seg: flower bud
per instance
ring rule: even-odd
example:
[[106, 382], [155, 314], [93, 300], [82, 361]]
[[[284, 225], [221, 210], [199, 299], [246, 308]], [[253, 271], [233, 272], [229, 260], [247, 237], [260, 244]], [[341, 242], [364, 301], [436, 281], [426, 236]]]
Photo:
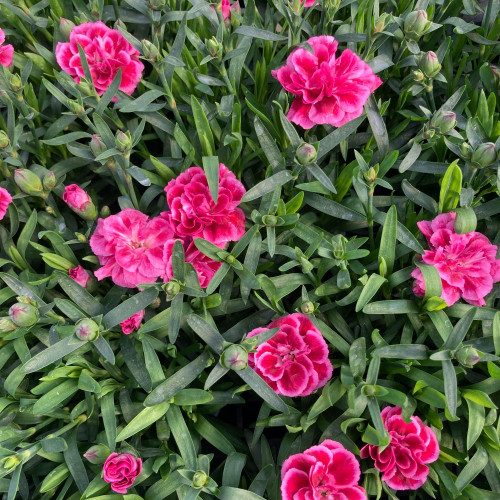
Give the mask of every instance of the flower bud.
[[496, 161], [496, 155], [495, 146], [492, 142], [488, 142], [479, 145], [474, 151], [472, 155], [471, 161], [481, 167], [486, 167], [492, 164]]
[[421, 54], [419, 61], [419, 67], [426, 77], [430, 78], [434, 78], [440, 72], [441, 66], [437, 56], [434, 52], [430, 51], [425, 53], [425, 52]]
[[81, 115], [85, 114], [85, 110], [83, 106], [77, 101], [73, 100], [68, 100], [67, 104], [70, 111], [74, 114], [78, 116], [83, 116]]
[[449, 131], [455, 127], [457, 123], [456, 116], [455, 112], [449, 111], [440, 110], [435, 113], [431, 120], [430, 124], [431, 128], [435, 129], [438, 133], [443, 134]]
[[278, 219], [276, 216], [272, 215], [264, 215], [262, 218], [262, 223], [263, 225], [272, 227], [277, 225], [278, 223]]
[[39, 313], [37, 307], [32, 304], [28, 303], [18, 302], [10, 307], [9, 312], [9, 316], [11, 320], [16, 326], [21, 327], [28, 327], [32, 326], [37, 323], [39, 317]]
[[177, 296], [180, 291], [180, 285], [177, 281], [173, 280], [170, 280], [167, 284], [163, 286], [165, 292], [167, 296], [167, 300], [171, 300]]
[[14, 172], [14, 180], [18, 187], [25, 193], [29, 195], [45, 197], [44, 196], [42, 183], [39, 177], [33, 172], [27, 169], [16, 169]]
[[159, 49], [152, 43], [148, 40], [142, 40], [142, 51], [146, 59], [154, 63], [158, 61], [160, 53], [159, 54]]
[[377, 34], [382, 32], [389, 24], [391, 24], [393, 19], [391, 14], [383, 13], [382, 13], [374, 24], [373, 30], [373, 34]]
[[125, 132], [121, 131], [118, 131], [115, 137], [115, 142], [116, 148], [126, 156], [129, 155], [132, 148], [132, 141], [131, 136], [129, 131]]
[[240, 345], [232, 344], [227, 347], [223, 351], [220, 359], [220, 363], [223, 367], [237, 371], [244, 370], [248, 365], [248, 354], [246, 350]]
[[11, 456], [4, 458], [0, 460], [0, 463], [4, 469], [5, 470], [9, 471], [15, 469], [21, 462], [20, 458], [16, 455], [11, 455]]
[[207, 474], [203, 471], [198, 471], [194, 474], [192, 482], [192, 487], [196, 489], [200, 489], [204, 487], [208, 481], [209, 478]]
[[86, 243], [88, 242], [88, 238], [84, 234], [76, 232], [75, 235], [77, 239], [80, 243]]
[[100, 216], [101, 218], [105, 218], [109, 217], [111, 212], [110, 213], [110, 208], [106, 205], [102, 207], [100, 211]]
[[463, 366], [468, 368], [472, 368], [481, 358], [481, 353], [471, 346], [467, 346], [458, 350], [455, 355], [456, 360]]
[[377, 178], [378, 173], [378, 169], [374, 167], [370, 167], [367, 172], [363, 174], [366, 181], [370, 183], [374, 183]]
[[101, 154], [108, 149], [102, 140], [101, 136], [94, 134], [89, 144], [91, 150], [95, 157], [99, 156]]
[[425, 78], [424, 74], [419, 70], [415, 70], [417, 71], [413, 71], [413, 77], [415, 81], [420, 82], [424, 80]]
[[210, 55], [215, 58], [219, 60], [221, 59], [223, 52], [223, 47], [222, 43], [217, 40], [215, 36], [205, 41], [205, 43], [207, 48]]
[[94, 341], [98, 338], [99, 334], [99, 326], [92, 320], [88, 318], [84, 318], [79, 321], [76, 325], [75, 330], [75, 336], [79, 339], [85, 341]]
[[23, 87], [22, 81], [19, 75], [17, 74], [11, 74], [9, 78], [9, 83], [11, 87], [11, 89], [15, 92], [19, 90]]
[[3, 130], [0, 130], [0, 150], [8, 147], [10, 143], [9, 137], [7, 135]]
[[75, 25], [73, 22], [67, 19], [63, 18], [60, 19], [59, 27], [61, 35], [66, 41], [69, 40], [70, 35]]
[[85, 270], [81, 265], [77, 266], [78, 267], [68, 269], [68, 275], [76, 282], [81, 286], [86, 289], [88, 288], [93, 278], [89, 271]]
[[155, 309], [161, 306], [161, 300], [158, 296], [150, 305], [149, 307]]
[[433, 297], [429, 297], [425, 302], [424, 307], [426, 311], [437, 311], [443, 309], [448, 306], [445, 300], [439, 297]]
[[435, 136], [436, 132], [434, 129], [427, 129], [426, 131], [425, 129], [422, 135], [424, 139], [429, 140], [427, 139], [431, 139]]
[[224, 261], [229, 264], [232, 265], [234, 265], [237, 261], [235, 257], [233, 255], [229, 254], [225, 257]]
[[490, 65], [490, 68], [493, 73], [494, 78], [497, 85], [497, 86], [500, 85], [500, 68], [496, 67], [498, 66]]
[[416, 41], [427, 31], [430, 26], [431, 22], [428, 20], [426, 11], [421, 10], [411, 12], [406, 16], [404, 24], [404, 31], [407, 37], [412, 40]]
[[50, 191], [51, 190], [56, 186], [57, 180], [53, 171], [49, 171], [43, 178], [43, 182], [42, 180], [44, 190]]
[[196, 310], [201, 310], [203, 306], [203, 302], [201, 298], [200, 297], [196, 297], [192, 299], [191, 299], [190, 303], [193, 310], [198, 311]]
[[63, 196], [63, 201], [76, 213], [85, 220], [92, 221], [97, 218], [97, 210], [90, 197], [87, 193], [76, 184], [66, 186]]
[[302, 165], [307, 165], [315, 161], [317, 156], [317, 152], [314, 146], [310, 144], [304, 143], [296, 150], [295, 158], [298, 163]]
[[161, 10], [166, 4], [166, 0], [149, 0], [149, 5], [152, 10]]
[[460, 146], [460, 150], [462, 155], [467, 159], [470, 159], [472, 156], [473, 150], [470, 144], [466, 142], [463, 142]]
[[0, 333], [4, 333], [15, 330], [17, 327], [10, 318], [11, 317], [0, 317]]
[[[93, 85], [92, 85], [87, 81], [83, 78], [82, 78], [78, 84], [78, 87], [81, 93], [86, 96], [95, 96], [95, 91]], [[74, 113], [77, 114], [79, 113]]]
[[315, 308], [314, 304], [310, 301], [306, 301], [302, 303], [300, 309], [303, 314], [311, 314], [314, 312]]
[[111, 453], [110, 449], [104, 445], [94, 445], [86, 451], [83, 455], [90, 463], [95, 464], [103, 464]]

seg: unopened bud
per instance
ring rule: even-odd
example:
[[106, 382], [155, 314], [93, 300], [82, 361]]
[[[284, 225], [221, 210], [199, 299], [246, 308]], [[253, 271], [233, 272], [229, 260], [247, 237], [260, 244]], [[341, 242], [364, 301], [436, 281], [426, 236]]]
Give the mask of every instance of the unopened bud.
[[116, 148], [126, 156], [129, 155], [132, 148], [132, 141], [131, 136], [129, 131], [125, 132], [121, 131], [118, 131], [115, 137], [115, 142]]
[[429, 130], [424, 130], [423, 134], [422, 134], [424, 139], [431, 139], [435, 136], [436, 132], [434, 129], [427, 129]]
[[432, 128], [436, 130], [439, 134], [443, 134], [450, 131], [456, 126], [457, 122], [455, 113], [451, 111], [440, 110], [435, 113], [431, 120], [430, 125]]
[[14, 171], [14, 180], [18, 187], [25, 193], [29, 195], [38, 196], [43, 196], [43, 188], [42, 183], [39, 177], [33, 172], [27, 169], [18, 169]]
[[244, 347], [236, 344], [232, 344], [225, 348], [222, 354], [220, 359], [220, 363], [223, 367], [237, 371], [244, 370], [248, 365], [248, 354]]
[[77, 239], [80, 243], [87, 243], [88, 241], [88, 240], [87, 236], [81, 233], [76, 232], [75, 235]]
[[79, 321], [76, 325], [75, 330], [75, 336], [79, 339], [85, 341], [94, 341], [98, 338], [99, 334], [99, 326], [92, 320], [88, 318], [84, 318]]
[[176, 297], [180, 291], [180, 285], [177, 281], [173, 280], [171, 280], [163, 287], [169, 301]]
[[437, 56], [434, 52], [430, 51], [422, 54], [419, 60], [419, 67], [422, 72], [429, 78], [434, 78], [440, 72], [441, 66]]
[[161, 306], [161, 300], [158, 296], [150, 305], [149, 307], [155, 309]]
[[21, 327], [28, 327], [32, 326], [37, 323], [39, 317], [39, 313], [37, 307], [32, 304], [28, 303], [18, 302], [10, 307], [9, 312], [9, 316], [11, 320], [16, 326]]
[[105, 205], [101, 208], [100, 212], [100, 216], [101, 218], [105, 218], [109, 217], [111, 213], [110, 208], [106, 205]]
[[372, 167], [370, 167], [366, 173], [364, 173], [365, 180], [370, 183], [374, 183], [377, 178], [378, 172], [376, 168]]
[[417, 71], [413, 71], [413, 77], [415, 81], [420, 82], [424, 80], [425, 79], [425, 75], [419, 70], [415, 70]]
[[314, 312], [315, 308], [314, 304], [310, 301], [306, 301], [301, 304], [301, 308], [300, 309], [302, 313], [307, 314], [311, 314]]
[[95, 95], [95, 91], [92, 85], [84, 79], [82, 78], [78, 84], [78, 87], [82, 94], [86, 96], [93, 96]]
[[426, 11], [421, 10], [411, 12], [406, 16], [404, 24], [404, 31], [407, 37], [412, 40], [417, 41], [430, 27], [431, 23], [428, 19]]
[[222, 43], [217, 40], [215, 36], [205, 41], [205, 43], [207, 48], [210, 55], [215, 58], [220, 60], [222, 56], [223, 52], [223, 47]]
[[479, 145], [474, 151], [472, 155], [471, 161], [481, 167], [486, 167], [492, 164], [496, 161], [496, 155], [495, 144], [488, 142]]
[[262, 223], [263, 225], [272, 227], [277, 225], [278, 221], [278, 219], [276, 216], [272, 215], [264, 215], [262, 218]]
[[78, 116], [83, 116], [81, 115], [85, 114], [85, 110], [83, 106], [77, 101], [73, 100], [68, 100], [67, 104], [70, 111], [74, 114]]
[[95, 464], [103, 464], [111, 453], [110, 449], [104, 445], [94, 445], [86, 451], [83, 455], [90, 463]]
[[8, 135], [2, 130], [0, 130], [0, 149], [4, 149], [8, 147], [10, 143], [10, 141]]
[[9, 78], [9, 82], [12, 90], [15, 92], [19, 90], [23, 87], [22, 81], [19, 75], [17, 74], [11, 74]]
[[57, 180], [53, 171], [49, 171], [43, 178], [43, 186], [44, 190], [50, 191], [51, 190], [56, 186]]
[[498, 66], [490, 65], [490, 68], [493, 73], [494, 78], [497, 85], [497, 86], [500, 85], [500, 68], [496, 67]]
[[65, 40], [69, 40], [70, 35], [75, 25], [73, 22], [67, 19], [63, 18], [60, 19], [59, 27], [61, 35]]
[[76, 213], [85, 220], [92, 221], [97, 218], [97, 210], [90, 197], [87, 193], [76, 184], [73, 184], [65, 187], [65, 192], [63, 195], [63, 201]]
[[296, 151], [295, 158], [298, 163], [302, 165], [307, 165], [315, 161], [317, 154], [316, 148], [312, 144], [303, 143]]
[[154, 10], [161, 10], [166, 4], [166, 0], [149, 0], [149, 4], [151, 9]]
[[448, 306], [445, 300], [439, 297], [433, 296], [435, 297], [429, 297], [425, 302], [424, 307], [426, 311], [437, 311], [443, 309]]
[[463, 142], [460, 146], [460, 150], [462, 155], [467, 159], [469, 159], [472, 157], [473, 149], [469, 143], [465, 142]]
[[153, 63], [158, 61], [160, 53], [159, 54], [159, 49], [152, 43], [148, 40], [142, 40], [142, 51], [144, 55], [145, 58]]
[[455, 356], [458, 362], [463, 366], [468, 368], [472, 368], [481, 358], [481, 353], [471, 346], [467, 346], [460, 349], [456, 352]]
[[11, 317], [0, 317], [0, 333], [4, 333], [15, 330], [17, 327], [10, 318]]
[[204, 487], [208, 481], [209, 478], [207, 474], [203, 471], [198, 471], [194, 474], [192, 482], [192, 487], [196, 489], [200, 489]]
[[391, 24], [393, 19], [391, 14], [383, 13], [378, 17], [378, 18], [374, 24], [373, 30], [373, 34], [377, 34], [382, 32], [389, 24]]
[[11, 455], [11, 456], [4, 458], [0, 461], [1, 464], [5, 470], [12, 470], [18, 466], [21, 462], [20, 458], [16, 455]]
[[95, 157], [99, 156], [101, 154], [105, 151], [107, 150], [107, 148], [102, 139], [101, 136], [94, 134], [89, 144], [91, 150]]

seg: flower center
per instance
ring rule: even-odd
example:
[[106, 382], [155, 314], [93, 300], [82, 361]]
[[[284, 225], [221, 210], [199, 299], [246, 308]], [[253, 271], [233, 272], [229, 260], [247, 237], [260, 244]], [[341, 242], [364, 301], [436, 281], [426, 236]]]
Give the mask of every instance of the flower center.
[[283, 363], [287, 362], [294, 362], [296, 357], [303, 354], [307, 355], [311, 351], [308, 348], [302, 349], [295, 348], [289, 345], [280, 345], [277, 347], [277, 351]]

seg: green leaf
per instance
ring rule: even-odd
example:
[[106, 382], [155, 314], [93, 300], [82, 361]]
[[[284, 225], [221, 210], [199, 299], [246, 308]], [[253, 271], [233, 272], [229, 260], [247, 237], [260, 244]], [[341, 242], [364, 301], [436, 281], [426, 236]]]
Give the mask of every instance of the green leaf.
[[100, 399], [101, 411], [104, 427], [108, 445], [111, 451], [114, 451], [116, 443], [116, 421], [114, 401], [114, 393], [110, 392], [104, 396]]
[[203, 166], [206, 175], [209, 188], [213, 200], [216, 205], [218, 200], [219, 182], [219, 160], [217, 156], [205, 156], [202, 158]]
[[444, 390], [446, 398], [446, 403], [449, 411], [452, 418], [456, 418], [457, 400], [458, 399], [457, 392], [458, 392], [457, 385], [457, 379], [455, 369], [451, 360], [447, 359], [442, 361], [443, 371], [444, 386]]
[[416, 260], [415, 263], [422, 273], [425, 285], [425, 294], [424, 298], [437, 297], [441, 297], [442, 291], [442, 285], [441, 278], [438, 271], [434, 266], [423, 263]]
[[143, 360], [142, 359], [135, 348], [133, 340], [124, 335], [120, 336], [120, 344], [124, 360], [132, 375], [137, 382], [146, 392], [150, 392], [152, 388], [152, 383]]
[[358, 312], [362, 311], [366, 304], [373, 298], [384, 282], [388, 281], [378, 274], [374, 273], [370, 277], [364, 286], [358, 299], [356, 305], [355, 311]]
[[336, 202], [314, 193], [306, 193], [304, 197], [304, 201], [313, 208], [321, 212], [336, 218], [353, 221], [365, 221], [365, 218], [362, 214], [344, 206]]
[[108, 330], [115, 326], [128, 319], [132, 316], [144, 309], [155, 300], [158, 295], [158, 290], [152, 287], [141, 292], [128, 299], [104, 315], [102, 322]]
[[220, 333], [211, 325], [201, 318], [201, 317], [194, 314], [190, 314], [186, 319], [187, 322], [194, 332], [198, 334], [217, 354], [221, 354], [223, 347], [224, 339]]
[[179, 449], [179, 451], [184, 461], [187, 468], [193, 470], [197, 470], [197, 465], [196, 450], [189, 431], [181, 412], [180, 408], [172, 404], [166, 414], [167, 421]]
[[215, 156], [215, 148], [213, 134], [210, 125], [201, 105], [194, 95], [191, 95], [191, 105], [197, 131], [204, 157], [205, 156]]
[[20, 235], [17, 242], [17, 249], [24, 260], [25, 256], [26, 250], [35, 230], [37, 223], [37, 211], [33, 210], [30, 216], [26, 222]]
[[264, 498], [257, 494], [250, 491], [232, 487], [227, 486], [221, 486], [220, 491], [219, 499], [222, 500], [265, 500]]
[[455, 160], [448, 168], [442, 180], [439, 201], [439, 213], [446, 213], [456, 208], [460, 199], [460, 194], [462, 186], [462, 173], [458, 165], [458, 160]]
[[455, 484], [458, 490], [462, 491], [486, 466], [488, 462], [488, 454], [483, 447], [479, 445], [477, 450], [473, 457], [469, 461], [462, 470], [456, 479]]
[[85, 289], [68, 276], [61, 273], [58, 277], [58, 282], [71, 300], [76, 304], [85, 312], [91, 316], [99, 316], [102, 312], [102, 305]]
[[420, 344], [410, 344], [406, 345], [402, 344], [398, 344], [394, 345], [390, 345], [376, 348], [372, 353], [372, 355], [376, 355], [382, 358], [407, 359], [415, 359], [424, 360], [428, 358], [427, 346]]
[[359, 126], [364, 121], [365, 117], [362, 116], [350, 121], [344, 125], [338, 128], [325, 137], [321, 141], [320, 139], [316, 162], [318, 162], [335, 147], [345, 140], [354, 133]]
[[278, 411], [284, 413], [288, 413], [288, 408], [279, 395], [277, 395], [274, 391], [254, 370], [248, 367], [244, 370], [236, 372], [267, 404]]
[[467, 450], [470, 450], [477, 440], [481, 434], [483, 430], [485, 421], [485, 411], [483, 406], [472, 401], [467, 398], [467, 403], [469, 412], [468, 417], [467, 445]]
[[194, 426], [196, 430], [206, 441], [226, 455], [230, 455], [236, 451], [230, 440], [222, 432], [209, 422], [206, 418], [199, 414]]
[[455, 325], [447, 340], [444, 344], [442, 348], [444, 350], [448, 349], [451, 350], [457, 349], [458, 347], [464, 339], [468, 332], [476, 314], [476, 308], [473, 308], [468, 311], [465, 314]]
[[276, 173], [260, 182], [247, 191], [242, 198], [242, 202], [248, 202], [259, 198], [269, 193], [273, 192], [276, 188], [285, 184], [294, 178], [288, 170], [284, 170]]
[[418, 313], [419, 311], [417, 304], [415, 302], [408, 300], [387, 300], [383, 301], [380, 301], [367, 304], [363, 309], [364, 314], [399, 314]]
[[144, 408], [140, 413], [121, 430], [116, 439], [117, 442], [125, 440], [139, 433], [154, 423], [165, 415], [169, 409], [170, 403], [164, 402], [158, 405]]
[[78, 391], [78, 381], [69, 379], [65, 381], [45, 394], [33, 405], [33, 414], [44, 414], [53, 410], [61, 403], [73, 395], [74, 393]]
[[259, 39], [271, 41], [283, 41], [287, 40], [287, 37], [268, 31], [251, 26], [245, 25], [241, 25], [233, 32], [236, 34]]
[[99, 102], [94, 111], [96, 114], [102, 115], [108, 105], [117, 94], [121, 83], [122, 77], [122, 71], [120, 67], [113, 80], [110, 85], [105, 92], [100, 98]]
[[264, 153], [269, 163], [273, 167], [273, 171], [277, 169], [282, 168], [284, 165], [283, 157], [274, 140], [271, 135], [261, 121], [258, 116], [255, 116], [254, 121], [254, 125], [257, 137]]
[[397, 210], [395, 205], [392, 205], [388, 211], [383, 226], [379, 251], [379, 263], [381, 258], [383, 258], [385, 262], [387, 270], [387, 275], [391, 275], [394, 267], [397, 232]]

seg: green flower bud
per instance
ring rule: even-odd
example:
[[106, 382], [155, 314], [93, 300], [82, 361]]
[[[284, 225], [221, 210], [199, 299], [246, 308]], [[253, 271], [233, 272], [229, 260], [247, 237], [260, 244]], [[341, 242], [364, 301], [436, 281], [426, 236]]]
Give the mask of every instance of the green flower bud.
[[151, 308], [155, 309], [161, 306], [161, 300], [158, 296], [150, 305]]
[[9, 78], [9, 83], [11, 87], [11, 89], [15, 92], [19, 91], [23, 86], [21, 78], [18, 74], [11, 74]]
[[152, 10], [161, 10], [166, 4], [166, 0], [149, 0], [149, 5]]
[[471, 346], [467, 346], [458, 350], [455, 355], [456, 360], [463, 366], [468, 368], [472, 368], [481, 358], [481, 353]]
[[307, 165], [315, 161], [317, 156], [317, 152], [314, 146], [310, 144], [305, 143], [299, 147], [296, 151], [295, 158], [298, 163], [302, 165]]
[[33, 172], [27, 169], [16, 169], [14, 172], [14, 180], [18, 187], [25, 193], [29, 195], [38, 196], [44, 197], [42, 182], [38, 176]]
[[439, 297], [429, 297], [425, 302], [424, 307], [426, 311], [437, 311], [443, 309], [448, 306], [445, 300]]
[[89, 144], [91, 150], [95, 157], [99, 156], [101, 154], [107, 150], [107, 148], [102, 139], [101, 136], [94, 134]]
[[420, 82], [424, 80], [425, 78], [424, 74], [419, 70], [415, 70], [417, 71], [413, 71], [413, 77], [415, 81]]
[[437, 56], [434, 52], [430, 51], [425, 53], [425, 52], [421, 54], [419, 61], [419, 67], [425, 76], [429, 78], [434, 78], [440, 72], [441, 66]]
[[425, 130], [422, 135], [423, 135], [423, 138], [429, 140], [427, 139], [431, 139], [435, 136], [436, 132], [434, 129], [427, 129], [429, 130]]
[[19, 327], [28, 327], [32, 326], [37, 323], [39, 317], [39, 313], [37, 307], [32, 304], [19, 302], [10, 307], [9, 312], [9, 316], [12, 322]]
[[167, 300], [171, 300], [177, 296], [180, 291], [180, 285], [177, 281], [173, 280], [170, 280], [167, 284], [163, 286], [164, 290], [165, 291], [167, 296]]
[[200, 297], [196, 297], [191, 300], [191, 307], [195, 310], [201, 310], [203, 306], [203, 302], [201, 298]]
[[490, 65], [490, 68], [493, 73], [495, 81], [498, 87], [499, 84], [500, 86], [500, 68], [496, 67], [498, 66]]
[[93, 96], [96, 94], [94, 89], [92, 85], [84, 79], [82, 78], [78, 84], [78, 87], [83, 95], [88, 96]]
[[209, 479], [208, 475], [203, 471], [198, 471], [194, 474], [192, 482], [192, 487], [196, 489], [200, 489], [204, 487], [208, 481]]
[[77, 101], [73, 100], [68, 100], [68, 107], [70, 111], [74, 114], [78, 116], [83, 116], [81, 115], [85, 114], [85, 110], [83, 106]]
[[466, 159], [470, 159], [472, 157], [473, 149], [469, 143], [465, 142], [463, 142], [460, 146], [460, 150], [462, 154]]
[[215, 36], [205, 41], [205, 44], [207, 48], [210, 55], [215, 58], [219, 60], [222, 58], [223, 51], [223, 47], [222, 43], [217, 40]]
[[272, 215], [266, 215], [262, 217], [262, 224], [266, 226], [271, 226], [269, 227], [276, 226], [278, 223], [278, 219], [276, 216]]
[[111, 212], [110, 213], [110, 208], [106, 205], [105, 205], [101, 208], [100, 212], [100, 216], [101, 218], [105, 218], [109, 217]]
[[240, 345], [232, 344], [225, 348], [222, 354], [220, 359], [220, 363], [223, 367], [237, 371], [244, 370], [248, 365], [248, 354], [246, 350]]
[[11, 456], [1, 459], [0, 462], [4, 469], [8, 471], [15, 469], [21, 462], [20, 458], [16, 455], [11, 455]]
[[373, 29], [373, 34], [377, 34], [382, 32], [388, 25], [392, 23], [393, 19], [392, 14], [382, 13], [374, 24]]
[[88, 241], [88, 239], [84, 234], [76, 232], [75, 235], [77, 239], [80, 243], [87, 243]]
[[224, 259], [226, 263], [232, 265], [236, 263], [236, 259], [233, 255], [229, 254], [230, 255], [227, 255], [225, 259]]
[[311, 314], [314, 312], [315, 308], [314, 304], [310, 301], [306, 301], [302, 303], [300, 309], [303, 314]]
[[488, 142], [479, 145], [474, 151], [472, 155], [471, 161], [481, 167], [486, 167], [492, 164], [496, 161], [496, 155], [495, 144]]
[[73, 22], [67, 19], [63, 18], [61, 18], [59, 24], [60, 33], [65, 40], [69, 40], [69, 37], [75, 25]]
[[417, 41], [429, 28], [432, 23], [428, 20], [426, 11], [421, 10], [411, 12], [406, 16], [404, 24], [404, 31], [407, 37], [412, 40]]
[[457, 122], [455, 113], [451, 111], [440, 110], [435, 113], [430, 122], [430, 126], [438, 132], [438, 133], [443, 134], [450, 131], [456, 126]]
[[103, 464], [111, 452], [107, 446], [103, 445], [94, 445], [86, 451], [83, 455], [90, 463], [95, 464]]
[[11, 317], [0, 317], [0, 333], [4, 333], [15, 330], [17, 327], [10, 318]]
[[9, 137], [7, 135], [3, 130], [0, 130], [0, 149], [4, 149], [8, 147], [10, 143]]
[[44, 190], [50, 191], [51, 190], [56, 186], [57, 180], [55, 176], [54, 172], [50, 171], [43, 177], [43, 182], [42, 180]]
[[145, 58], [153, 63], [158, 62], [160, 53], [158, 48], [152, 43], [148, 40], [142, 40], [142, 51], [144, 55]]
[[116, 148], [126, 156], [129, 155], [132, 148], [132, 141], [131, 136], [129, 131], [125, 132], [121, 131], [118, 131], [115, 137], [115, 142]]
[[86, 341], [94, 341], [98, 338], [99, 334], [99, 326], [92, 320], [88, 318], [84, 318], [77, 322], [75, 329], [75, 335], [78, 339]]
[[378, 169], [374, 168], [375, 167], [370, 167], [367, 172], [363, 174], [366, 181], [370, 183], [373, 183], [377, 178], [378, 173]]

